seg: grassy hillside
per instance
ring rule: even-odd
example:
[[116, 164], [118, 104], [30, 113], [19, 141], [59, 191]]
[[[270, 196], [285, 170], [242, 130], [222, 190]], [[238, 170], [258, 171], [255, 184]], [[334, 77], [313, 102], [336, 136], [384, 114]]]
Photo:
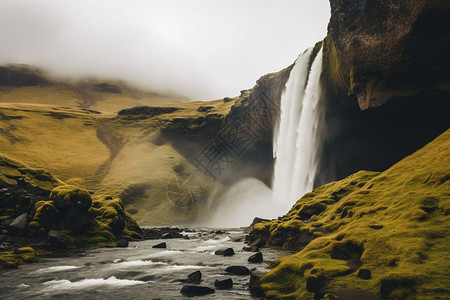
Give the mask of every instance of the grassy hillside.
[[278, 259], [272, 266], [272, 270], [259, 281], [266, 296], [281, 299], [316, 299], [324, 296], [328, 299], [375, 299], [379, 298], [398, 299], [446, 299], [450, 292], [450, 242], [449, 238], [450, 190], [450, 129], [426, 146], [382, 173], [363, 171], [354, 174], [343, 180], [327, 184], [303, 196], [282, 219], [256, 224], [250, 236], [252, 242], [260, 238], [268, 245], [298, 251], [292, 255]]
[[[211, 114], [220, 118], [228, 113], [235, 101], [182, 102], [178, 99], [132, 90], [122, 83], [114, 85], [94, 81], [75, 84], [63, 83], [47, 83], [30, 86], [2, 86], [0, 94], [0, 154], [35, 168], [44, 168], [65, 182], [94, 191], [98, 195], [110, 195], [121, 198], [128, 209], [141, 224], [165, 224], [187, 222], [194, 219], [208, 199], [207, 191], [215, 189], [217, 183], [200, 173], [197, 169], [172, 147], [172, 142], [161, 138], [161, 130], [168, 127], [177, 128], [181, 123], [185, 131], [193, 130]], [[152, 116], [144, 115], [116, 115], [120, 109], [144, 104], [153, 107], [176, 107], [175, 111]]]

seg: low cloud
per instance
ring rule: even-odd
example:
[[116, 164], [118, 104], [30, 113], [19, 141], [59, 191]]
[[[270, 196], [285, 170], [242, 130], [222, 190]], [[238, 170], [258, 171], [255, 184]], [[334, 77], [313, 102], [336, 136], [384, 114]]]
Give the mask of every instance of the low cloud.
[[58, 76], [73, 77], [93, 76], [122, 79], [147, 90], [169, 91], [199, 99], [211, 99], [237, 95], [241, 89], [251, 88], [259, 77], [267, 73], [277, 71], [291, 64], [299, 53], [324, 37], [329, 16], [329, 5], [327, 0], [310, 0], [306, 1], [290, 0], [214, 0], [136, 0], [132, 1], [90, 0], [67, 1], [45, 0], [28, 1], [24, 0], [3, 0], [0, 4], [0, 37], [2, 41], [0, 64], [13, 63], [22, 63], [40, 66]]

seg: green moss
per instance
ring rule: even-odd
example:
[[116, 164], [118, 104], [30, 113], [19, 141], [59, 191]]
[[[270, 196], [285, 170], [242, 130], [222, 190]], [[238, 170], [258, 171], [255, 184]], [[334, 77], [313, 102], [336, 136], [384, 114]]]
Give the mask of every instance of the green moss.
[[323, 67], [322, 76], [328, 89], [332, 94], [339, 95], [347, 95], [351, 83], [347, 77], [343, 73], [341, 69], [341, 65], [340, 60], [337, 53], [335, 44], [331, 37], [327, 36], [323, 42]]
[[24, 247], [16, 249], [12, 251], [0, 252], [0, 267], [5, 269], [12, 268], [16, 268], [18, 265], [34, 261], [36, 258], [36, 252], [33, 248], [29, 247]]
[[72, 207], [78, 207], [76, 208], [87, 210], [91, 206], [92, 202], [91, 196], [90, 196], [89, 192], [83, 189], [76, 186], [68, 185], [64, 185], [54, 188], [49, 197], [53, 202], [56, 208], [62, 211], [66, 210]]
[[[447, 271], [450, 266], [450, 246], [448, 239], [450, 221], [446, 212], [450, 204], [449, 183], [446, 178], [450, 161], [450, 130], [448, 130], [422, 149], [381, 173], [361, 171], [339, 181], [330, 183], [314, 190], [299, 200], [282, 220], [276, 220], [255, 225], [251, 236], [267, 236], [270, 246], [272, 236], [287, 236], [296, 230], [298, 236], [307, 231], [315, 233], [311, 242], [297, 253], [279, 259], [273, 266], [271, 271], [260, 280], [266, 295], [281, 299], [286, 298], [306, 299], [314, 297], [313, 293], [321, 290], [321, 285], [326, 286], [328, 292], [343, 290], [361, 290], [369, 294], [396, 299], [418, 298], [423, 299], [433, 299], [447, 295], [450, 277]], [[359, 266], [371, 271], [371, 279], [361, 279], [356, 276]], [[282, 243], [283, 247], [293, 250], [297, 244]], [[316, 204], [325, 205], [316, 214], [312, 214]]]

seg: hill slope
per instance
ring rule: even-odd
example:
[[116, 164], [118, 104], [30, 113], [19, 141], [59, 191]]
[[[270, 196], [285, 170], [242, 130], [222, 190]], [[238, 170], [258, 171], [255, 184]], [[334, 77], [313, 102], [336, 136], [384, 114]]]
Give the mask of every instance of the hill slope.
[[282, 299], [314, 299], [330, 293], [329, 299], [335, 299], [330, 294], [346, 299], [354, 298], [365, 299], [387, 298], [392, 299], [443, 299], [450, 294], [450, 245], [449, 241], [450, 215], [450, 129], [420, 150], [381, 173], [361, 171], [342, 180], [324, 185], [301, 198], [282, 219], [256, 224], [250, 236], [251, 243], [260, 239], [268, 245], [298, 251], [297, 253], [277, 260], [271, 271], [259, 280], [266, 296]]

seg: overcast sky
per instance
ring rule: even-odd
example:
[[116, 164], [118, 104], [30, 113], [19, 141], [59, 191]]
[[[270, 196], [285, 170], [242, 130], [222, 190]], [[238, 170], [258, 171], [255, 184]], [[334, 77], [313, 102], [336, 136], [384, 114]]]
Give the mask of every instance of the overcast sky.
[[329, 14], [329, 0], [64, 0], [0, 0], [0, 64], [21, 63], [43, 67], [55, 74], [66, 76], [94, 76], [122, 79], [140, 87], [162, 91], [171, 91], [199, 99], [212, 99], [238, 95], [240, 90], [253, 87], [257, 79], [267, 73], [278, 71], [290, 65], [302, 51], [325, 37]]

